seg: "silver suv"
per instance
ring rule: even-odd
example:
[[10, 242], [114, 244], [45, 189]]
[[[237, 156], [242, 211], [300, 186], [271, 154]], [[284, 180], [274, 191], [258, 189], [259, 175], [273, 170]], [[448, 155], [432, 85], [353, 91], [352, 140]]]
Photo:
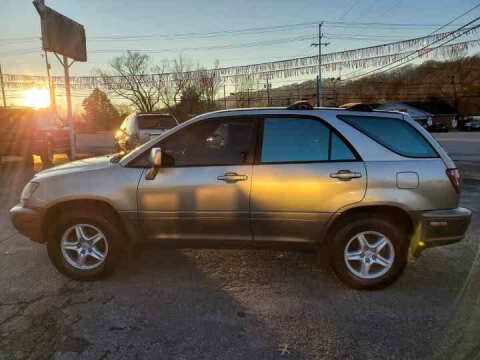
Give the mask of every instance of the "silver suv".
[[175, 117], [169, 114], [149, 113], [132, 113], [126, 117], [116, 132], [114, 137], [115, 141], [115, 147], [117, 152], [125, 151], [129, 151], [142, 144], [176, 126], [179, 124]]
[[376, 111], [366, 112], [324, 108], [307, 108], [304, 104], [286, 108], [270, 108], [221, 111], [198, 116], [128, 153], [75, 161], [40, 172], [25, 186], [19, 204], [10, 210], [12, 222], [19, 231], [34, 241], [46, 243], [49, 256], [59, 271], [75, 279], [92, 279], [109, 273], [116, 265], [124, 249], [141, 240], [164, 242], [172, 239], [176, 242], [214, 240], [225, 242], [252, 241], [257, 243], [286, 242], [310, 244], [320, 252], [327, 252], [330, 263], [338, 277], [351, 287], [366, 289], [383, 287], [393, 282], [404, 271], [408, 256], [417, 256], [426, 248], [461, 241], [470, 221], [471, 211], [459, 207], [460, 175], [453, 162], [432, 136], [406, 114]]

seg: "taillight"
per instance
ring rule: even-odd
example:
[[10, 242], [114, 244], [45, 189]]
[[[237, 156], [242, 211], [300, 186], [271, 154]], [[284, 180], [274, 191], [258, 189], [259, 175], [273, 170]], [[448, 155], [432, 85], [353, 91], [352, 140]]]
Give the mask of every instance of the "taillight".
[[452, 185], [458, 194], [460, 191], [461, 181], [461, 177], [460, 172], [458, 168], [451, 168], [446, 170], [446, 173]]

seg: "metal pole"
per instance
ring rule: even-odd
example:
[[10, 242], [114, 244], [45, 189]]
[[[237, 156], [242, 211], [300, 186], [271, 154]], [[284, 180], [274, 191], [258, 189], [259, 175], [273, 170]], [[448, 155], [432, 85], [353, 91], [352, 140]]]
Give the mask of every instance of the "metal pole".
[[224, 108], [227, 109], [227, 105], [226, 90], [226, 85], [224, 80], [224, 87], [223, 85], [224, 95]]
[[2, 94], [3, 100], [3, 105], [6, 109], [6, 99], [4, 87], [3, 76], [1, 65], [0, 66], [0, 82]]
[[71, 92], [70, 83], [69, 68], [68, 59], [64, 54], [63, 58], [63, 62], [65, 79], [65, 85], [67, 105], [67, 120], [69, 124], [70, 128], [70, 139], [71, 155], [72, 159], [76, 159], [75, 137], [74, 126], [72, 113]]
[[321, 78], [322, 74], [321, 65], [322, 61], [321, 58], [322, 38], [322, 34], [321, 30], [322, 26], [322, 23], [319, 23], [319, 31], [318, 36], [319, 40], [318, 45], [318, 68], [317, 89], [317, 106], [322, 106], [322, 82]]
[[270, 106], [270, 90], [268, 77], [268, 75], [266, 80], [267, 82], [266, 87], [267, 85], [267, 106]]
[[51, 67], [48, 61], [48, 58], [47, 51], [44, 51], [45, 60], [47, 73], [48, 83], [49, 87], [50, 99], [50, 108], [55, 111], [56, 109], [56, 103], [54, 95], [53, 85], [52, 84], [50, 71]]

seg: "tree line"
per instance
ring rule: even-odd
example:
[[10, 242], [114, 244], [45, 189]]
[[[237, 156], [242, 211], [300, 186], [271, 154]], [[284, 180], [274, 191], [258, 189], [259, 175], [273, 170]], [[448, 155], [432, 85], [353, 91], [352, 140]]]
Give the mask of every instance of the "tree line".
[[[255, 83], [247, 78], [240, 78], [235, 84], [235, 92], [225, 98], [217, 98], [218, 93], [223, 84], [220, 78], [213, 76], [198, 65], [194, 66], [191, 62], [180, 56], [172, 60], [165, 60], [160, 65], [154, 64], [148, 55], [135, 52], [129, 52], [114, 59], [107, 70], [97, 70], [98, 75], [103, 79], [108, 94], [96, 88], [83, 102], [84, 114], [84, 122], [97, 129], [112, 129], [118, 126], [121, 121], [129, 111], [150, 112], [158, 111], [172, 114], [181, 122], [194, 115], [223, 108], [226, 104], [231, 107], [276, 106], [286, 106], [300, 99], [308, 100], [315, 104], [316, 94], [316, 80], [311, 80], [270, 89], [255, 89]], [[407, 65], [393, 71], [376, 74], [349, 81], [340, 77], [324, 79], [322, 93], [324, 106], [339, 106], [346, 103], [359, 102], [377, 103], [388, 102], [441, 100], [449, 103], [463, 116], [480, 112], [480, 56], [476, 55], [447, 61], [428, 61], [418, 65]], [[157, 74], [170, 73], [170, 81], [157, 81], [146, 86], [142, 78], [152, 73]], [[124, 100], [131, 106], [114, 106], [107, 95]], [[109, 80], [113, 77], [120, 79], [122, 87]], [[217, 60], [214, 67], [220, 66]]]

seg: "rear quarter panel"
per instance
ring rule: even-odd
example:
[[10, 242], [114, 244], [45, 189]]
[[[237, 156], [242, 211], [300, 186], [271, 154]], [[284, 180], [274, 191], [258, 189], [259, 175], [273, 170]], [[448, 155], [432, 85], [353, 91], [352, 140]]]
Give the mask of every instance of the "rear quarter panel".
[[[440, 209], [450, 209], [458, 206], [458, 195], [451, 184], [445, 172], [446, 167], [441, 158], [436, 159], [417, 159], [397, 161], [366, 161], [365, 164], [368, 178], [367, 189], [363, 203], [372, 205], [381, 204], [385, 205], [389, 204], [398, 206], [408, 211], [418, 211]], [[416, 188], [405, 189], [397, 187], [397, 172], [414, 172], [418, 174], [419, 182]]]

